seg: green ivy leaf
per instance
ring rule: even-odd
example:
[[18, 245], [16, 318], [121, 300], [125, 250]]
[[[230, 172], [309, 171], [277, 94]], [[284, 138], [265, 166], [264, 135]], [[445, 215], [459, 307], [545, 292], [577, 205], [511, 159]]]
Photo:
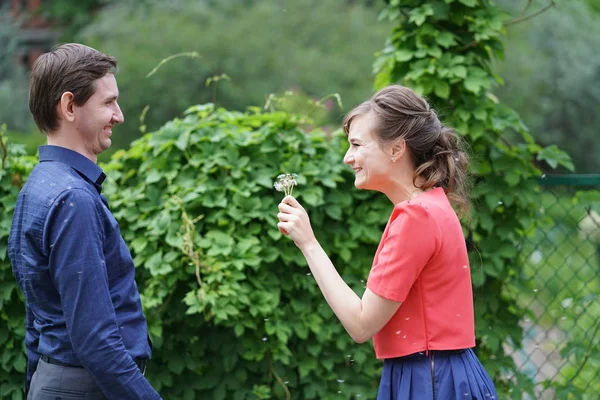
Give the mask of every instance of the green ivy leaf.
[[450, 47], [451, 46], [456, 44], [456, 41], [454, 36], [451, 32], [445, 31], [439, 34], [436, 40], [439, 45], [446, 49]]
[[459, 0], [457, 1], [469, 7], [474, 7], [478, 4], [478, 0]]
[[395, 60], [398, 62], [405, 62], [409, 61], [413, 58], [414, 54], [412, 51], [405, 49], [401, 49], [403, 50], [399, 50], [394, 53]]
[[447, 99], [449, 97], [450, 91], [450, 85], [443, 81], [439, 80], [434, 82], [434, 91], [437, 96], [443, 99]]
[[574, 171], [574, 166], [568, 154], [561, 150], [555, 145], [551, 145], [542, 149], [539, 153], [537, 157], [538, 161], [546, 161], [551, 168], [556, 168], [560, 165], [566, 168], [570, 171]]

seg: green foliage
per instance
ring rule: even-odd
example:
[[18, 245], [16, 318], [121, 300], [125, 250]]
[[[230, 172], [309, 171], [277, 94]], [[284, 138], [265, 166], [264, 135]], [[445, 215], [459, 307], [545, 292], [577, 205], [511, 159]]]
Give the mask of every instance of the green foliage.
[[0, 108], [0, 121], [7, 124], [12, 129], [24, 132], [29, 132], [36, 129], [35, 125], [28, 108], [27, 78], [24, 71], [15, 71], [13, 78], [0, 81], [0, 104], [3, 104]]
[[[300, 185], [294, 192], [310, 211], [315, 232], [347, 282], [360, 294], [390, 207], [382, 197], [352, 189], [352, 174], [341, 163], [346, 144], [339, 131], [330, 136], [319, 131], [307, 133], [301, 128], [309, 122], [282, 112], [230, 112], [208, 105], [191, 107], [186, 114], [136, 141], [128, 151], [117, 151], [106, 168], [109, 178], [104, 188], [138, 268], [137, 275], [156, 353], [147, 373], [152, 384], [168, 399], [266, 399], [270, 398], [323, 399], [375, 398], [379, 364], [373, 357], [371, 345], [354, 345], [322, 298], [296, 247], [276, 230], [276, 206], [282, 195], [271, 188], [276, 175], [285, 172], [298, 173]], [[522, 333], [518, 323], [524, 312], [507, 286], [532, 289], [523, 276], [517, 254], [524, 238], [536, 228], [540, 198], [536, 179], [542, 174], [532, 161], [571, 168], [569, 159], [557, 149], [537, 146], [516, 113], [499, 103], [491, 92], [501, 80], [490, 68], [493, 58], [502, 56], [503, 13], [486, 0], [391, 0], [381, 15], [397, 25], [375, 65], [378, 87], [398, 80], [429, 97], [449, 125], [455, 125], [471, 145], [475, 178], [474, 213], [467, 230], [472, 259], [479, 355], [505, 395], [510, 386], [514, 394], [531, 391], [531, 385], [504, 352], [503, 343], [519, 348]], [[214, 82], [206, 89], [206, 80], [226, 73], [232, 80], [218, 82], [217, 102], [238, 108], [264, 102], [263, 94], [284, 90], [297, 83], [303, 92], [316, 96], [339, 91], [348, 106], [362, 100], [368, 91], [359, 84], [364, 56], [355, 51], [331, 63], [332, 55], [345, 54], [341, 46], [368, 48], [346, 39], [366, 24], [360, 8], [337, 8], [329, 2], [277, 6], [265, 1], [234, 13], [197, 2], [195, 8], [178, 9], [182, 2], [163, 2], [132, 10], [120, 5], [108, 7], [84, 35], [90, 43], [120, 59], [119, 83], [127, 115], [136, 115], [150, 102], [150, 128], [175, 115], [188, 104], [213, 97]], [[0, 398], [21, 399], [23, 367], [23, 304], [7, 259], [5, 245], [16, 196], [34, 161], [13, 144], [0, 174], [0, 200], [4, 212], [0, 219], [0, 347]], [[177, 60], [164, 65], [149, 81], [143, 78], [162, 58], [185, 51], [198, 51], [207, 61]], [[323, 27], [332, 25], [331, 14], [345, 27], [327, 32], [327, 47], [321, 47]], [[265, 76], [276, 76], [276, 85], [266, 84]], [[305, 53], [293, 50], [298, 42]], [[270, 33], [279, 32], [280, 43]], [[585, 349], [575, 350], [585, 358]]]
[[14, 208], [18, 193], [35, 162], [35, 157], [26, 156], [24, 146], [8, 143], [5, 137], [6, 125], [1, 125], [0, 130], [0, 208], [2, 212], [0, 219], [0, 347], [2, 351], [0, 358], [0, 398], [18, 400], [22, 399], [22, 393], [26, 360], [24, 350], [25, 326], [23, 296], [13, 276], [7, 252], [8, 237]]
[[[329, 136], [318, 130], [309, 134], [298, 127], [309, 122], [282, 112], [262, 113], [256, 110], [245, 114], [217, 109], [211, 105], [191, 107], [183, 119], [177, 119], [136, 141], [128, 151], [118, 151], [105, 169], [109, 177], [104, 188], [138, 268], [137, 276], [155, 350], [147, 376], [166, 399], [258, 399], [262, 398], [319, 399], [375, 398], [380, 364], [373, 358], [371, 346], [354, 344], [325, 303], [298, 250], [276, 229], [276, 211], [282, 195], [271, 186], [281, 172], [297, 172], [300, 185], [295, 192], [311, 213], [315, 230], [345, 279], [358, 293], [362, 292], [374, 251], [391, 207], [383, 197], [352, 190], [353, 175], [341, 162], [347, 144], [341, 131]], [[4, 348], [0, 379], [3, 394], [20, 400], [23, 377], [24, 341], [23, 300], [15, 283], [4, 245], [0, 249], [0, 283], [2, 287], [0, 344]], [[6, 243], [17, 193], [36, 160], [24, 155], [23, 147], [12, 145], [0, 176], [3, 213], [0, 229], [0, 243]], [[362, 225], [353, 216], [361, 215]]]
[[[135, 138], [139, 136], [137, 118], [146, 105], [150, 106], [145, 120], [149, 131], [155, 130], [167, 121], [179, 115], [191, 104], [213, 102], [229, 109], [242, 110], [249, 106], [264, 105], [269, 94], [292, 90], [313, 98], [320, 98], [331, 93], [339, 93], [348, 107], [361, 101], [371, 93], [370, 71], [373, 54], [383, 43], [388, 26], [377, 22], [376, 9], [339, 0], [307, 1], [281, 0], [245, 1], [211, 1], [173, 0], [132, 6], [127, 2], [109, 5], [99, 12], [93, 22], [77, 36], [78, 40], [118, 57], [120, 71], [117, 76], [121, 96], [120, 103], [125, 115], [125, 123], [115, 131], [112, 144], [123, 149]], [[150, 78], [145, 77], [160, 61], [174, 54], [193, 51], [200, 53], [201, 59], [185, 57], [174, 59], [164, 65]], [[337, 119], [343, 113], [334, 107], [332, 112], [316, 123]], [[225, 74], [231, 79], [207, 86], [207, 79]]]
[[[556, 6], [528, 21], [509, 26], [506, 41], [507, 55], [505, 60], [497, 65], [498, 72], [504, 77], [506, 84], [495, 92], [507, 104], [518, 110], [522, 118], [531, 129], [536, 139], [545, 144], [555, 144], [571, 153], [579, 173], [597, 173], [600, 169], [598, 131], [600, 123], [600, 86], [589, 83], [598, 81], [600, 68], [600, 55], [591, 49], [597, 48], [597, 38], [600, 34], [600, 12], [591, 12], [585, 1], [560, 1]], [[513, 0], [503, 0], [501, 4], [515, 15], [521, 12]]]
[[[19, 21], [6, 20], [3, 16], [0, 23], [0, 105], [0, 122], [5, 123], [13, 129], [28, 130], [32, 128], [33, 122], [28, 110], [27, 101], [27, 77], [24, 69], [16, 63], [18, 56], [19, 44], [19, 40], [17, 28]], [[8, 4], [0, 4], [0, 15], [8, 12]]]
[[[563, 301], [563, 312], [564, 329], [569, 332], [569, 340], [561, 350], [560, 355], [569, 361], [567, 365], [561, 369], [559, 379], [545, 381], [545, 387], [554, 388], [557, 399], [589, 400], [596, 399], [600, 389], [600, 383], [598, 378], [600, 366], [600, 357], [597, 350], [600, 345], [600, 325], [598, 321], [600, 314], [600, 307], [597, 292], [585, 295], [577, 294], [572, 298], [568, 298], [572, 301], [567, 306]], [[574, 325], [577, 329], [573, 330]]]
[[32, 155], [36, 154], [39, 146], [46, 144], [47, 139], [45, 134], [39, 132], [32, 132], [26, 133], [7, 130], [4, 134], [6, 139], [13, 144], [24, 145], [26, 154]]
[[92, 22], [95, 14], [104, 6], [114, 2], [114, 0], [55, 0], [48, 2], [42, 2], [40, 12], [58, 26], [62, 28], [61, 37], [61, 42], [71, 42], [79, 31]]
[[518, 253], [522, 241], [535, 227], [540, 195], [537, 180], [542, 173], [533, 161], [573, 169], [570, 159], [555, 147], [543, 148], [536, 143], [515, 112], [501, 104], [491, 92], [502, 80], [491, 68], [493, 60], [504, 56], [502, 37], [508, 15], [486, 0], [438, 0], [425, 3], [414, 0], [391, 0], [381, 14], [382, 18], [393, 20], [396, 24], [385, 48], [379, 55], [375, 64], [377, 88], [396, 81], [413, 88], [432, 102], [448, 125], [456, 127], [470, 145], [472, 156], [471, 172], [474, 176], [473, 215], [467, 226], [467, 236], [470, 247], [476, 311], [476, 329], [478, 340], [478, 354], [497, 384], [503, 399], [511, 387], [515, 393], [532, 392], [531, 383], [517, 371], [513, 361], [504, 351], [503, 343], [517, 348], [521, 347], [522, 331], [518, 323], [525, 311], [518, 305], [515, 294], [508, 290], [509, 284], [527, 288], [530, 283], [521, 277]]
[[217, 109], [209, 105], [190, 107], [183, 119], [177, 119], [134, 142], [129, 150], [116, 152], [105, 170], [110, 179], [104, 186], [112, 209], [138, 268], [137, 275], [155, 349], [155, 357], [149, 367], [149, 379], [166, 399], [250, 399], [285, 398], [288, 391], [290, 399], [347, 399], [360, 394], [362, 398], [375, 398], [379, 364], [372, 355], [372, 346], [354, 344], [325, 302], [300, 253], [292, 242], [280, 234], [276, 227], [277, 205], [283, 195], [273, 189], [273, 182], [280, 173], [297, 173], [299, 185], [293, 192], [310, 212], [316, 233], [347, 282], [361, 294], [377, 244], [392, 206], [382, 197], [352, 189], [353, 176], [341, 161], [348, 144], [339, 130], [330, 137], [319, 131], [305, 133], [298, 125], [308, 122], [282, 112], [262, 113], [256, 109], [244, 114]]
[[589, 6], [591, 9], [592, 10], [597, 13], [600, 14], [600, 0], [587, 0], [587, 2]]
[[[549, 391], [555, 392], [558, 399], [595, 399], [600, 391], [600, 354], [596, 351], [600, 338], [600, 303], [597, 296], [600, 291], [600, 282], [597, 278], [600, 259], [600, 218], [597, 213], [600, 209], [600, 192], [596, 190], [580, 190], [575, 193], [562, 186], [551, 186], [544, 191], [541, 203], [544, 217], [540, 229], [525, 242], [522, 254], [525, 264], [523, 274], [534, 283], [535, 290], [519, 292], [519, 303], [533, 311], [532, 322], [526, 331], [529, 341], [537, 344], [557, 368], [555, 377], [551, 375], [542, 385]], [[521, 369], [542, 369], [543, 365], [536, 368], [531, 364]], [[538, 331], [545, 332], [542, 338]]]
[[[271, 187], [276, 176], [283, 172], [297, 172], [300, 185], [295, 192], [311, 213], [316, 234], [322, 236], [322, 242], [345, 279], [357, 292], [362, 292], [374, 251], [391, 207], [383, 197], [352, 190], [353, 175], [341, 161], [347, 145], [343, 133], [304, 132], [299, 126], [310, 122], [282, 112], [262, 113], [256, 110], [245, 114], [204, 106], [191, 107], [184, 119], [177, 119], [136, 141], [128, 151], [118, 151], [105, 168], [109, 176], [104, 188], [138, 268], [137, 276], [156, 354], [149, 366], [148, 378], [166, 399], [254, 399], [261, 398], [320, 399], [375, 398], [380, 364], [373, 358], [371, 346], [354, 344], [325, 303], [298, 250], [276, 228], [277, 205], [282, 195]], [[1, 318], [0, 343], [3, 349], [0, 373], [3, 398], [20, 399], [24, 368], [24, 302], [12, 275], [5, 244], [0, 249]], [[11, 145], [0, 177], [3, 212], [0, 228], [0, 242], [6, 244], [16, 197], [36, 159], [24, 155], [23, 146]], [[361, 224], [353, 216], [361, 215]]]

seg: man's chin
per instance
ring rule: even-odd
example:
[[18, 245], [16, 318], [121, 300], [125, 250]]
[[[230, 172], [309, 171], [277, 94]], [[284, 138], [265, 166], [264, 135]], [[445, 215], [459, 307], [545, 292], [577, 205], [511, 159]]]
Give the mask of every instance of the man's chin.
[[106, 138], [102, 140], [100, 144], [101, 146], [102, 152], [106, 151], [107, 150], [111, 147], [112, 143], [111, 139], [110, 138]]

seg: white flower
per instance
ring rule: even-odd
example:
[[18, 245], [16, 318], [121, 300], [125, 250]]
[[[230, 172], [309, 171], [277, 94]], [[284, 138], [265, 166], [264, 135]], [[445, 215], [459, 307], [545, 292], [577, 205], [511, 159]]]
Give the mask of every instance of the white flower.
[[277, 178], [276, 182], [274, 184], [274, 188], [278, 191], [283, 191], [286, 196], [291, 195], [293, 191], [293, 187], [297, 185], [297, 174], [289, 174], [280, 174]]

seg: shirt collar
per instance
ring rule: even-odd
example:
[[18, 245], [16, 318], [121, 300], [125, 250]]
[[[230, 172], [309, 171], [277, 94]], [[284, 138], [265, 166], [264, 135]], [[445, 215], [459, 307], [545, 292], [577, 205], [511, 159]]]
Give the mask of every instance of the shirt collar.
[[95, 184], [100, 185], [104, 182], [106, 176], [98, 165], [81, 154], [72, 150], [62, 147], [50, 145], [39, 146], [39, 161], [41, 162], [54, 161], [61, 162], [70, 166]]

